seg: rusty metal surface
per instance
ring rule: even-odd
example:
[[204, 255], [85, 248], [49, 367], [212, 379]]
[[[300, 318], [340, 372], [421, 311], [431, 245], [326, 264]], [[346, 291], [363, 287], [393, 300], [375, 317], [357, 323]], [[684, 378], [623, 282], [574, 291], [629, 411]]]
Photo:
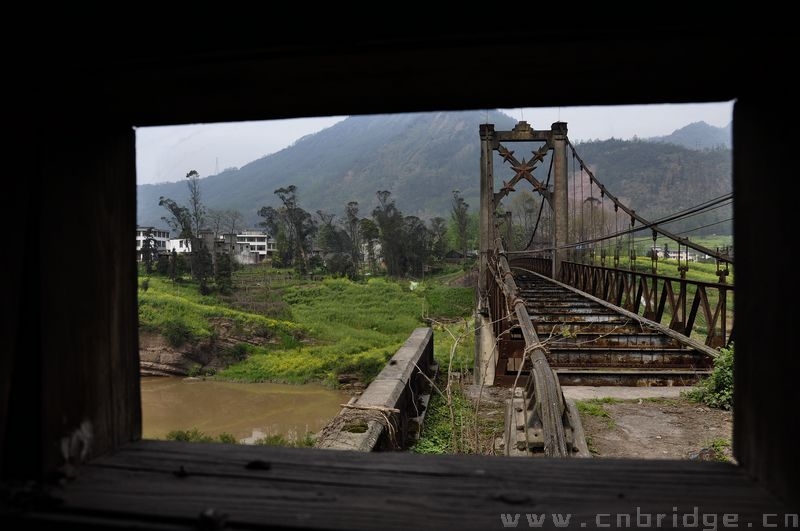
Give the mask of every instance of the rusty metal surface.
[[[527, 272], [518, 272], [514, 275], [519, 297], [525, 300], [525, 307], [550, 365], [556, 372], [561, 383], [565, 385], [576, 384], [589, 385], [593, 382], [609, 385], [664, 385], [693, 383], [707, 374], [713, 363], [712, 350], [693, 341], [681, 339], [681, 335], [622, 309], [615, 309], [609, 304], [578, 292], [542, 276]], [[528, 372], [528, 364], [521, 361], [524, 344], [517, 323], [506, 324], [499, 344], [495, 383], [507, 384]]]
[[699, 335], [707, 346], [715, 348], [727, 345], [733, 333], [733, 310], [727, 303], [733, 299], [734, 289], [733, 284], [703, 282], [616, 268], [609, 268], [571, 262], [562, 262], [562, 272], [564, 281], [573, 287], [662, 324], [686, 336]]
[[[539, 428], [539, 439], [542, 443], [541, 449], [547, 457], [567, 457], [572, 453], [566, 436], [569, 420], [565, 414], [563, 394], [560, 385], [547, 360], [545, 351], [532, 323], [526, 307], [525, 300], [521, 297], [503, 249], [502, 243], [498, 240], [495, 244], [496, 253], [492, 257], [490, 269], [493, 275], [492, 283], [499, 305], [495, 309], [508, 327], [513, 319], [518, 323], [519, 337], [524, 345], [518, 358], [528, 364], [528, 375], [524, 393], [526, 406], [522, 411], [528, 427], [534, 426]], [[530, 439], [526, 434], [526, 438], [530, 444]]]

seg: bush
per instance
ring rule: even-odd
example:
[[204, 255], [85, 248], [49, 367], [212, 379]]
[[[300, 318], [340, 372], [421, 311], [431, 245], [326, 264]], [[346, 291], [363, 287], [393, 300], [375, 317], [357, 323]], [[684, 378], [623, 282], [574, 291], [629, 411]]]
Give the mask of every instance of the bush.
[[292, 432], [288, 437], [281, 434], [272, 434], [254, 441], [256, 445], [271, 446], [309, 448], [314, 446], [315, 440], [314, 435], [307, 431], [302, 437], [298, 437], [296, 433]]
[[722, 348], [714, 361], [714, 368], [712, 373], [707, 379], [702, 382], [698, 388], [688, 393], [687, 396], [694, 401], [701, 402], [711, 407], [728, 410], [732, 408], [733, 402], [734, 364], [734, 349], [732, 344], [729, 348]]
[[227, 349], [224, 353], [223, 357], [228, 363], [232, 363], [242, 361], [248, 357], [249, 346], [244, 343], [238, 343]]
[[219, 442], [223, 443], [234, 444], [238, 444], [238, 439], [237, 441], [236, 437], [229, 433], [225, 432], [218, 434], [218, 438]]
[[210, 435], [202, 432], [195, 427], [189, 430], [175, 430], [171, 431], [166, 435], [166, 439], [183, 442], [192, 442], [209, 443], [216, 442], [232, 444], [238, 444], [236, 437], [229, 433], [225, 432], [219, 434], [216, 439]]
[[273, 434], [257, 440], [255, 442], [256, 445], [271, 446], [290, 446], [288, 439], [281, 434]]
[[196, 428], [192, 428], [191, 430], [174, 430], [169, 432], [166, 436], [167, 440], [171, 440], [183, 442], [214, 442], [214, 439], [210, 436], [200, 431]]
[[192, 333], [189, 327], [183, 321], [177, 320], [171, 320], [164, 323], [163, 329], [162, 333], [172, 347], [176, 348], [188, 342], [192, 339]]

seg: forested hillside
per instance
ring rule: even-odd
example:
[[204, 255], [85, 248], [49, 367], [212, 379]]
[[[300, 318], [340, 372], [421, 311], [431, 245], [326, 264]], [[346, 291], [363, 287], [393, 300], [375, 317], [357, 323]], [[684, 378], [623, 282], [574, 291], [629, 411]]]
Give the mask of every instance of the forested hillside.
[[[201, 179], [202, 200], [207, 206], [216, 209], [235, 209], [242, 213], [242, 224], [252, 226], [263, 220], [257, 213], [263, 207], [280, 205], [274, 190], [296, 185], [298, 203], [310, 213], [321, 209], [342, 218], [348, 201], [357, 201], [361, 216], [369, 216], [378, 203], [376, 192], [386, 189], [405, 215], [413, 215], [425, 220], [438, 216], [449, 220], [453, 190], [458, 190], [474, 214], [478, 206], [480, 154], [479, 124], [489, 121], [499, 130], [512, 129], [515, 120], [497, 111], [464, 111], [351, 117], [315, 134], [304, 137], [291, 146], [239, 168]], [[731, 192], [731, 153], [729, 149], [696, 150], [665, 142], [612, 140], [577, 143], [578, 152], [609, 190], [646, 217], [656, 218]], [[185, 182], [138, 186], [138, 224], [165, 227], [160, 218], [168, 213], [157, 203], [162, 195], [184, 204], [189, 194]], [[686, 222], [688, 228], [729, 218], [731, 210], [727, 207]], [[496, 174], [498, 183], [513, 177], [513, 172], [497, 163]], [[543, 181], [547, 178], [547, 160], [534, 173]], [[517, 157], [531, 159], [526, 146], [516, 145]], [[714, 232], [731, 231], [728, 223], [708, 228]], [[550, 124], [532, 124], [536, 128], [549, 128]], [[517, 189], [530, 189], [522, 182]]]

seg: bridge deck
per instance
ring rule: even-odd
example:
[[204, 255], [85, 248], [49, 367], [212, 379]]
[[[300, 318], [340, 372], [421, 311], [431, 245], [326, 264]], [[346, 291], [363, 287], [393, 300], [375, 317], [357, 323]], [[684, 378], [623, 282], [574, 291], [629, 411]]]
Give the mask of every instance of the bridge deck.
[[[540, 275], [529, 273], [517, 273], [515, 280], [537, 334], [545, 346], [548, 362], [558, 375], [561, 384], [600, 385], [616, 384], [635, 385], [690, 385], [708, 372], [713, 364], [708, 349], [676, 333], [670, 333], [664, 327]], [[499, 357], [495, 375], [495, 384], [510, 384], [518, 374], [527, 375], [527, 364], [520, 367], [525, 343], [518, 328], [512, 327], [506, 339], [501, 340]]]

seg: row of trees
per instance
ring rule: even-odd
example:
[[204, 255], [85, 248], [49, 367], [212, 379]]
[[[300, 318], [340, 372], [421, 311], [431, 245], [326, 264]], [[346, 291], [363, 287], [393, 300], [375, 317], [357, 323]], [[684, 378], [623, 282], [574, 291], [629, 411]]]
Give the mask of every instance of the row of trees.
[[[456, 247], [465, 257], [468, 248], [474, 241], [474, 226], [468, 212], [468, 205], [458, 191], [454, 191], [450, 225], [443, 217], [435, 217], [426, 222], [415, 216], [405, 216], [397, 206], [389, 191], [376, 192], [378, 204], [371, 213], [371, 217], [361, 217], [358, 203], [354, 201], [345, 204], [343, 216], [338, 217], [334, 214], [320, 210], [313, 214], [303, 209], [299, 204], [296, 185], [274, 190], [282, 205], [278, 207], [262, 207], [258, 214], [265, 219], [261, 223], [276, 240], [277, 256], [272, 259], [275, 264], [295, 268], [303, 274], [315, 266], [322, 266], [332, 274], [357, 278], [368, 272], [375, 273], [383, 267], [389, 276], [422, 276], [426, 267], [443, 259], [449, 248]], [[314, 255], [315, 244], [321, 256]]]
[[[257, 212], [263, 219], [260, 224], [268, 231], [276, 243], [276, 253], [273, 257], [273, 264], [280, 267], [292, 267], [302, 274], [321, 267], [331, 274], [356, 278], [383, 270], [390, 276], [422, 276], [426, 267], [442, 260], [450, 249], [456, 249], [466, 259], [467, 251], [475, 245], [477, 220], [470, 215], [468, 205], [458, 191], [453, 192], [450, 221], [437, 216], [426, 222], [415, 216], [403, 215], [388, 191], [377, 191], [378, 206], [373, 209], [369, 217], [361, 217], [358, 202], [346, 203], [342, 217], [320, 210], [312, 214], [300, 206], [296, 185], [275, 189], [280, 205], [263, 207]], [[170, 213], [161, 219], [181, 238], [189, 241], [192, 249], [188, 261], [188, 271], [199, 284], [202, 293], [209, 291], [209, 282], [213, 278], [218, 287], [229, 286], [233, 264], [230, 254], [218, 253], [216, 247], [209, 249], [200, 235], [202, 230], [211, 230], [215, 241], [221, 232], [236, 233], [243, 216], [237, 211], [221, 211], [207, 208], [202, 201], [199, 174], [193, 170], [186, 175], [189, 192], [188, 205], [182, 205], [169, 198], [161, 197], [158, 203]], [[170, 258], [164, 257], [156, 264], [157, 253], [152, 238], [146, 238], [142, 250], [143, 260], [148, 273], [155, 269], [172, 277], [178, 276], [187, 265], [175, 254]]]
[[[160, 197], [159, 204], [168, 211], [169, 215], [161, 218], [181, 239], [189, 240], [191, 251], [188, 262], [188, 269], [193, 278], [198, 282], [201, 293], [208, 293], [210, 289], [209, 283], [213, 279], [218, 290], [225, 292], [230, 289], [234, 263], [229, 254], [217, 252], [216, 247], [209, 249], [200, 235], [204, 228], [212, 231], [214, 240], [223, 231], [236, 234], [242, 219], [241, 213], [235, 210], [217, 210], [206, 207], [202, 200], [200, 188], [200, 178], [197, 171], [193, 170], [186, 174], [189, 196], [188, 205], [181, 205], [169, 198]], [[155, 267], [159, 273], [168, 275], [173, 279], [181, 275], [187, 267], [184, 259], [174, 251], [170, 257], [158, 257]], [[153, 269], [153, 259], [155, 252], [151, 237], [147, 237], [143, 243], [142, 254], [146, 270], [149, 274]]]

